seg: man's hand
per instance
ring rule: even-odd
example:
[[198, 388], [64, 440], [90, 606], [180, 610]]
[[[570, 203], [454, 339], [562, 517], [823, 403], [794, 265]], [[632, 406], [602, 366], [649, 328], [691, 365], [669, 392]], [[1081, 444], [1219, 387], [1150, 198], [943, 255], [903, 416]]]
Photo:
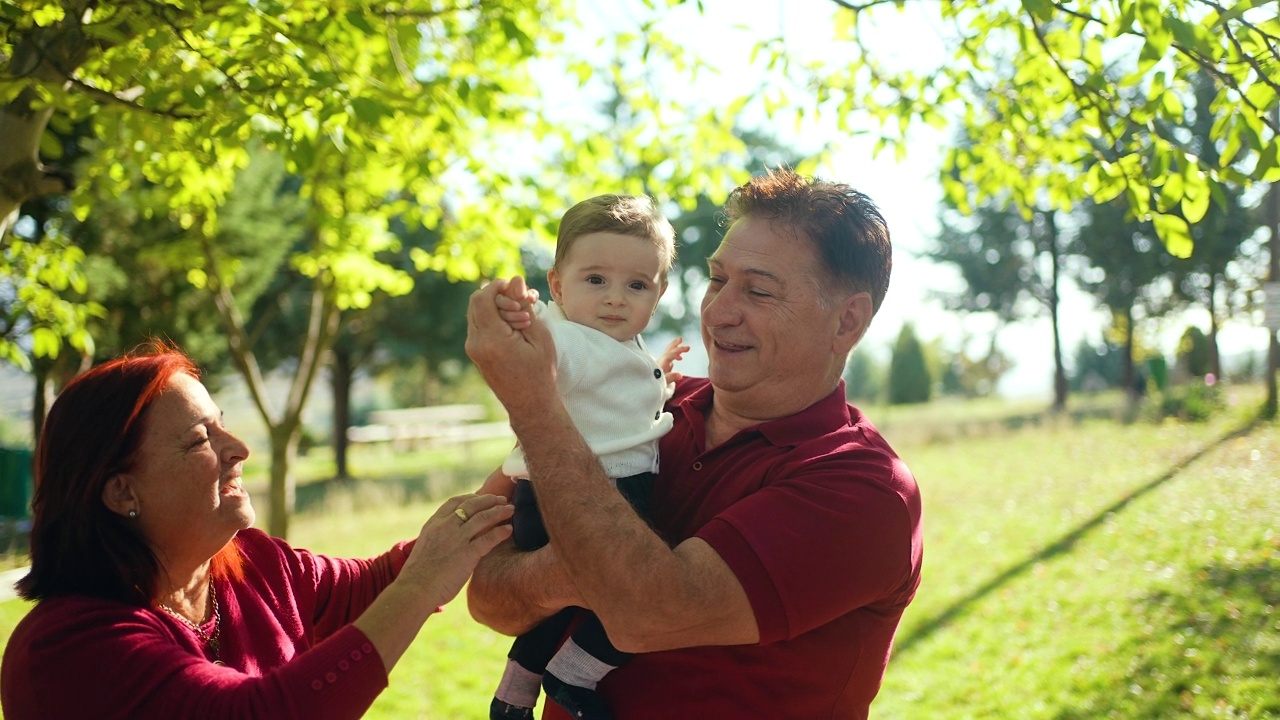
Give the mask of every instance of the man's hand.
[[516, 329], [505, 321], [499, 311], [500, 304], [528, 302], [530, 290], [525, 286], [523, 278], [516, 277], [509, 280], [495, 280], [472, 294], [468, 310], [468, 332], [465, 349], [495, 395], [504, 405], [512, 419], [513, 428], [519, 434], [521, 421], [531, 422], [551, 403], [558, 399], [555, 384], [556, 353], [553, 339], [545, 324], [535, 316], [530, 316], [528, 328]]

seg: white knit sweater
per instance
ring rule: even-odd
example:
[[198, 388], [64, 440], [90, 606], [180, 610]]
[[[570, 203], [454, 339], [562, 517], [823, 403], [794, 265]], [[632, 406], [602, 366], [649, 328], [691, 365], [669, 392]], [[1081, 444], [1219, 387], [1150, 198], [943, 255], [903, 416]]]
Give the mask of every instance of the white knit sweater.
[[[557, 390], [577, 428], [598, 457], [607, 475], [612, 478], [620, 478], [644, 472], [656, 472], [658, 468], [658, 439], [672, 428], [673, 417], [662, 409], [675, 387], [667, 383], [660, 367], [639, 336], [630, 341], [619, 341], [600, 331], [569, 321], [555, 304], [538, 302], [534, 310], [547, 324], [555, 343], [557, 355]], [[503, 464], [503, 473], [512, 478], [529, 477], [522, 451], [517, 447]]]

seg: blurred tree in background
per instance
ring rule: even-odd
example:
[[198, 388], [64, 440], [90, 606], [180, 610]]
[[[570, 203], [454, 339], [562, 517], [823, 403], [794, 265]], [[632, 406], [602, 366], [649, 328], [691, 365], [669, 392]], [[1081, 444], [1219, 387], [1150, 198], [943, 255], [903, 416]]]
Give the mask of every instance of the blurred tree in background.
[[893, 404], [911, 404], [928, 402], [932, 396], [933, 388], [933, 377], [929, 369], [924, 346], [919, 339], [913, 325], [908, 322], [902, 326], [894, 346], [888, 373], [888, 403]]
[[[1280, 154], [1274, 110], [1280, 102], [1280, 19], [1273, 2], [1198, 0], [1036, 0], [1009, 4], [967, 0], [948, 0], [936, 5], [937, 18], [947, 27], [939, 41], [947, 45], [943, 61], [932, 67], [899, 69], [868, 49], [877, 14], [907, 5], [906, 0], [832, 0], [838, 32], [858, 50], [845, 65], [793, 64], [787, 67], [802, 88], [821, 88], [817, 101], [833, 108], [841, 128], [854, 131], [864, 116], [880, 122], [879, 145], [905, 154], [910, 126], [921, 122], [938, 128], [957, 121], [969, 141], [949, 149], [941, 179], [949, 197], [961, 207], [974, 192], [980, 198], [1010, 195], [1018, 208], [1070, 211], [1085, 199], [1101, 204], [1118, 199], [1133, 219], [1148, 223], [1171, 254], [1186, 258], [1194, 244], [1189, 225], [1199, 222], [1224, 184], [1280, 180]], [[1203, 76], [1213, 80], [1208, 103], [1214, 119], [1208, 136], [1222, 151], [1205, 155], [1178, 132]], [[789, 58], [777, 55], [772, 60], [787, 66]]]
[[[413, 275], [377, 259], [398, 249], [391, 218], [444, 233], [430, 254], [415, 259], [416, 268], [466, 280], [518, 271], [523, 240], [542, 237], [567, 200], [615, 175], [626, 155], [661, 157], [647, 178], [628, 183], [691, 205], [698, 191], [731, 187], [726, 156], [742, 146], [715, 114], [674, 114], [669, 103], [651, 96], [656, 78], [616, 76], [638, 121], [636, 134], [602, 140], [591, 127], [547, 122], [530, 66], [553, 58], [586, 85], [598, 70], [564, 51], [564, 32], [574, 28], [567, 4], [557, 0], [521, 1], [358, 3], [339, 8], [323, 2], [196, 2], [188, 3], [4, 0], [0, 2], [0, 200], [0, 272], [26, 300], [24, 325], [36, 356], [55, 357], [64, 342], [85, 353], [93, 346], [84, 322], [94, 307], [66, 299], [68, 288], [84, 291], [81, 247], [41, 229], [15, 234], [24, 202], [68, 190], [75, 217], [86, 220], [102, 198], [144, 192], [151, 217], [183, 231], [164, 251], [178, 276], [213, 299], [232, 363], [242, 376], [271, 436], [270, 533], [284, 536], [294, 500], [292, 472], [303, 408], [348, 310], [368, 307], [375, 295], [410, 293]], [[306, 282], [298, 294], [305, 329], [292, 353], [293, 382], [281, 403], [266, 392], [251, 317], [252, 281], [271, 273], [220, 240], [228, 200], [255, 144], [278, 154], [303, 204], [300, 239], [283, 261]], [[618, 50], [683, 68], [680, 49], [650, 33], [618, 40]], [[46, 131], [66, 132], [84, 122], [89, 128], [82, 161], [55, 168], [62, 156]], [[517, 146], [545, 148], [558, 162], [515, 166], [506, 159]], [[0, 347], [6, 357], [22, 356], [4, 335]]]

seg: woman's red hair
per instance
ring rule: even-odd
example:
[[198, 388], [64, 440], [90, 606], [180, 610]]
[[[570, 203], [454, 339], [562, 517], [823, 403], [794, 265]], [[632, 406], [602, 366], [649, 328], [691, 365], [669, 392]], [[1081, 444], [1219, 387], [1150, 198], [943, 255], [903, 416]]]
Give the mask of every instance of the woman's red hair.
[[[155, 597], [161, 566], [134, 522], [108, 509], [102, 499], [104, 487], [113, 475], [131, 470], [144, 434], [147, 411], [178, 372], [199, 379], [199, 369], [178, 347], [156, 341], [115, 360], [97, 366], [71, 380], [60, 393], [44, 422], [35, 458], [30, 551], [31, 571], [16, 584], [20, 596], [32, 601], [59, 595], [88, 595], [148, 606]], [[214, 576], [238, 578], [242, 575], [242, 558], [234, 541], [212, 558]]]

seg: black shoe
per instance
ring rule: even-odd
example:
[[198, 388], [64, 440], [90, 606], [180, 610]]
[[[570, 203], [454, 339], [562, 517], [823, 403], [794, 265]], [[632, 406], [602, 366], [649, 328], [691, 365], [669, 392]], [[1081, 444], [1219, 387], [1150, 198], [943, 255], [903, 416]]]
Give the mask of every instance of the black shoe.
[[543, 687], [549, 700], [555, 702], [567, 711], [572, 717], [584, 720], [613, 720], [613, 716], [601, 695], [594, 690], [568, 684], [547, 672], [543, 678]]
[[491, 703], [489, 714], [490, 720], [533, 720], [533, 708], [528, 708], [509, 704], [494, 697]]

